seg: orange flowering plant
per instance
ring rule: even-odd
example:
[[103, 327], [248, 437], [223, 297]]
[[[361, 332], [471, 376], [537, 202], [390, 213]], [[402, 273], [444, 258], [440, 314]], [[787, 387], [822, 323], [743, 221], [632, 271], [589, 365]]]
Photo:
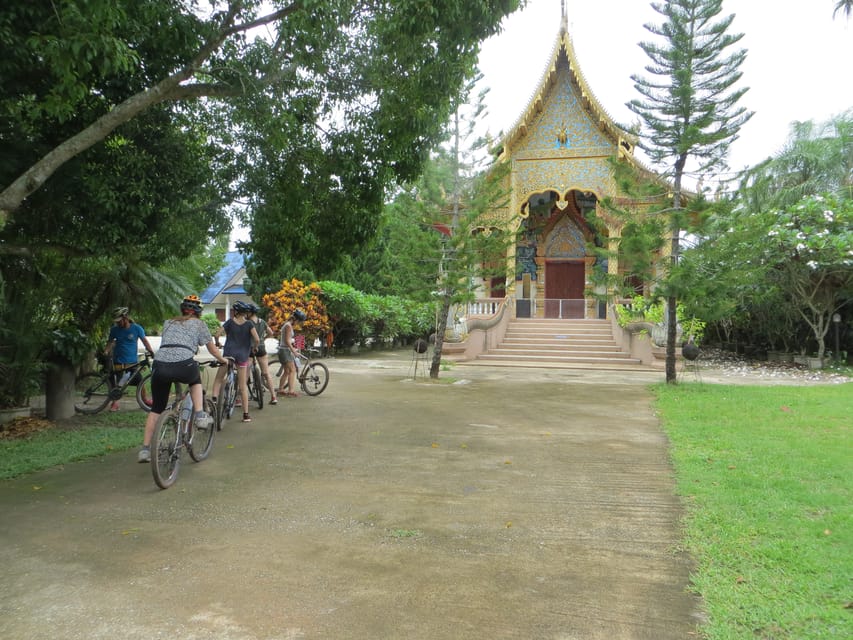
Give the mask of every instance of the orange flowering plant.
[[303, 310], [307, 317], [305, 321], [294, 326], [294, 330], [310, 339], [316, 338], [329, 330], [331, 325], [325, 305], [321, 298], [322, 290], [317, 283], [306, 284], [294, 277], [290, 280], [283, 280], [282, 287], [277, 293], [265, 294], [262, 298], [262, 304], [269, 309], [267, 322], [271, 329], [277, 333], [283, 325], [291, 316], [294, 310], [299, 309]]

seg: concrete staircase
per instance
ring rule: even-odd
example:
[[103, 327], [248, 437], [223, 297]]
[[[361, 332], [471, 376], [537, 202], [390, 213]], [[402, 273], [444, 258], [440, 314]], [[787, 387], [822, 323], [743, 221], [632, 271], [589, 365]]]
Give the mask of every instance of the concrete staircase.
[[476, 365], [590, 369], [603, 370], [648, 370], [649, 368], [622, 350], [613, 337], [610, 322], [605, 320], [517, 319], [510, 322], [503, 340], [499, 346], [479, 355], [475, 360], [465, 363]]

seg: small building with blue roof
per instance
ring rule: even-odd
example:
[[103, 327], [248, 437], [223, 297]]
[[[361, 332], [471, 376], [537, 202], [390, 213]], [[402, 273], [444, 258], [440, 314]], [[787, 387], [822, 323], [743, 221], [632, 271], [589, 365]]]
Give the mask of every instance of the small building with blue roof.
[[214, 313], [221, 323], [229, 318], [231, 305], [240, 300], [249, 303], [256, 303], [247, 293], [244, 287], [245, 271], [244, 255], [238, 251], [231, 251], [226, 254], [225, 264], [216, 275], [208, 288], [199, 295], [205, 308], [204, 313]]

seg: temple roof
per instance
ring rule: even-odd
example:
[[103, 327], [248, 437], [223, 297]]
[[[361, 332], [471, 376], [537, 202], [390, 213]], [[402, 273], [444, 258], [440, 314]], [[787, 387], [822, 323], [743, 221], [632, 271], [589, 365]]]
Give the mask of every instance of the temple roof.
[[559, 32], [548, 63], [537, 87], [522, 114], [503, 139], [503, 154], [507, 155], [528, 132], [528, 128], [536, 116], [542, 109], [549, 92], [557, 80], [558, 64], [561, 52], [564, 52], [568, 61], [571, 81], [577, 88], [580, 103], [604, 133], [619, 149], [621, 155], [636, 163], [633, 157], [633, 151], [638, 137], [626, 131], [617, 124], [600, 103], [592, 91], [579, 66], [567, 25], [567, 19], [564, 12]]

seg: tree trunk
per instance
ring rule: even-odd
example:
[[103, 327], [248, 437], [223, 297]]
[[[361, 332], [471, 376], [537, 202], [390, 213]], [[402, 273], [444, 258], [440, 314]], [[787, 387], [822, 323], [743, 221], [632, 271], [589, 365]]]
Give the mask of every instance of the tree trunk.
[[670, 289], [670, 294], [667, 298], [667, 333], [665, 371], [667, 383], [672, 384], [677, 383], [676, 360], [677, 314], [677, 299], [673, 292], [672, 276], [678, 264], [678, 255], [680, 251], [680, 219], [682, 177], [687, 158], [687, 154], [683, 154], [676, 160], [675, 167], [673, 197], [673, 220], [671, 224]]
[[451, 296], [447, 291], [443, 298], [443, 302], [436, 326], [436, 333], [433, 357], [430, 369], [430, 378], [435, 379], [439, 377], [441, 359], [442, 355], [443, 343], [447, 325], [447, 319], [451, 304]]
[[46, 419], [51, 420], [59, 420], [73, 417], [75, 413], [74, 404], [75, 367], [67, 362], [51, 364], [47, 369], [46, 382]]

